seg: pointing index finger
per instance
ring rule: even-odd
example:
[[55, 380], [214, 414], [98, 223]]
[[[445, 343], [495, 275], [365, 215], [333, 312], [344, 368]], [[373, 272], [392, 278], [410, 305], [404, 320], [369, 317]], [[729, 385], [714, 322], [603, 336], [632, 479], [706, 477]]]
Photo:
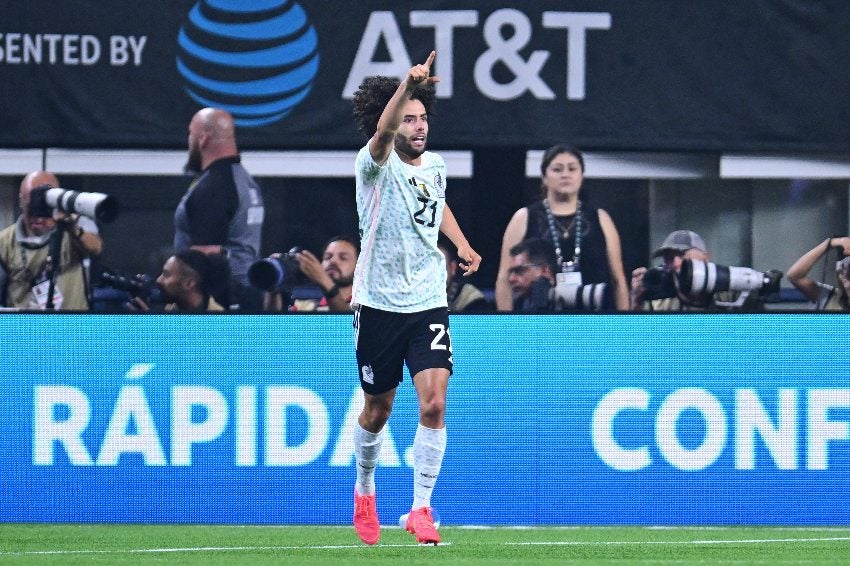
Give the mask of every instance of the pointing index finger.
[[424, 64], [429, 70], [436, 56], [436, 51], [432, 50]]

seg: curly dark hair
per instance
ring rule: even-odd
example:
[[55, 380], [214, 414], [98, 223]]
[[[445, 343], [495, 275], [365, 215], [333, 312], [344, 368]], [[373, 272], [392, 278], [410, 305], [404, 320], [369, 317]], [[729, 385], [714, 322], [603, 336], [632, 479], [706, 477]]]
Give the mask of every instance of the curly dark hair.
[[230, 267], [224, 256], [218, 254], [208, 255], [193, 249], [176, 252], [173, 256], [198, 275], [200, 291], [206, 295], [216, 295], [224, 291], [230, 278]]
[[[399, 78], [384, 76], [374, 76], [365, 78], [358, 88], [353, 97], [353, 112], [359, 131], [367, 138], [371, 138], [377, 130], [377, 125], [381, 114], [389, 101], [398, 88], [400, 82]], [[435, 98], [435, 90], [431, 87], [416, 87], [411, 95], [411, 99], [419, 100], [423, 105], [427, 114], [431, 116]]]

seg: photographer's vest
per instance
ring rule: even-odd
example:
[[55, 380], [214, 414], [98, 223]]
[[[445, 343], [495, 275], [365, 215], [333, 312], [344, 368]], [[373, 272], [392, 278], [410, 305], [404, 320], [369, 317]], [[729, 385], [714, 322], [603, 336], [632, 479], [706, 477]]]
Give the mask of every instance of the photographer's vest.
[[[17, 222], [0, 232], [0, 263], [7, 274], [4, 302], [6, 306], [23, 309], [41, 309], [33, 291], [34, 287], [46, 280], [49, 248], [49, 241], [39, 247], [25, 247], [18, 242], [16, 235]], [[54, 298], [54, 306], [63, 310], [89, 310], [85, 289], [85, 281], [81, 255], [71, 244], [69, 235], [65, 233], [62, 238], [59, 267], [56, 279]], [[56, 297], [61, 294], [61, 306]]]

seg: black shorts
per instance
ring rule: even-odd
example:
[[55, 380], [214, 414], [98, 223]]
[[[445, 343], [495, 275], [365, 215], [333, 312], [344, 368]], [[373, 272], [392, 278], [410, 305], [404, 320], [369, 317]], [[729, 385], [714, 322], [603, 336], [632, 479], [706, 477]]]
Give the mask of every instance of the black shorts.
[[359, 371], [359, 377], [362, 389], [370, 395], [379, 395], [395, 388], [403, 381], [403, 368], [405, 363], [412, 377], [424, 369], [445, 368], [451, 374], [453, 366], [451, 339], [449, 331], [448, 309], [439, 308], [413, 313], [397, 313], [375, 309], [361, 305], [355, 313], [354, 319], [356, 354]]

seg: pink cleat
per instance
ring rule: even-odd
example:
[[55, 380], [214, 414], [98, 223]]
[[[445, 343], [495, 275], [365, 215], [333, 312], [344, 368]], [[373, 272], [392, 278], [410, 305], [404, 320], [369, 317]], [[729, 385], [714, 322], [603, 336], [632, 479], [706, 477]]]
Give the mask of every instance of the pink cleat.
[[354, 527], [360, 539], [365, 543], [369, 545], [375, 545], [379, 541], [380, 535], [380, 524], [376, 509], [376, 499], [375, 495], [359, 495], [355, 488], [354, 497], [354, 514], [353, 519]]
[[408, 516], [406, 524], [406, 530], [414, 535], [418, 543], [423, 544], [432, 544], [437, 545], [440, 541], [440, 536], [436, 528], [430, 507], [423, 507], [415, 510], [411, 510]]

